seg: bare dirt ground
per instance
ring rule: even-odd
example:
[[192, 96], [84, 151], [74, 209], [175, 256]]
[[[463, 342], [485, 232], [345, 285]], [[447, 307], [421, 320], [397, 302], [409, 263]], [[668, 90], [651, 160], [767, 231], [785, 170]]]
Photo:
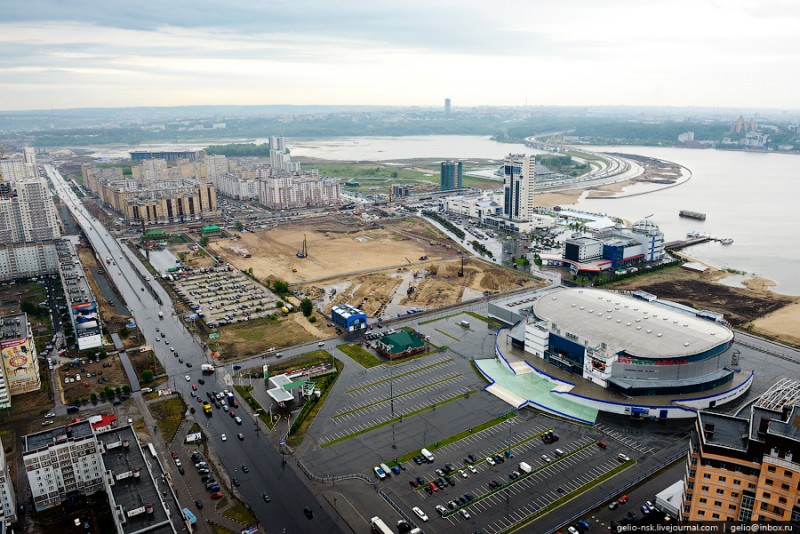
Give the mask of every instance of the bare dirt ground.
[[[249, 250], [252, 256], [244, 258], [230, 251], [231, 243], [223, 240], [208, 245], [212, 252], [244, 272], [251, 268], [258, 279], [274, 278], [292, 282], [301, 282], [364, 270], [372, 270], [419, 261], [421, 256], [440, 257], [455, 257], [455, 248], [446, 248], [444, 238], [424, 222], [408, 218], [395, 221], [376, 223], [367, 223], [358, 218], [349, 216], [333, 216], [309, 222], [282, 226], [257, 232], [240, 233], [240, 239], [233, 243]], [[295, 255], [301, 248], [304, 236], [307, 240], [308, 257], [301, 259]]]
[[[457, 303], [485, 292], [493, 293], [513, 289], [543, 285], [544, 281], [521, 276], [511, 271], [475, 259], [465, 260], [463, 277], [457, 276], [462, 264], [460, 259], [432, 260], [413, 266], [390, 269], [368, 274], [329, 279], [324, 282], [299, 286], [300, 290], [313, 299], [318, 298], [325, 292], [329, 294], [334, 287], [338, 293], [328, 302], [327, 313], [333, 305], [345, 303], [361, 308], [369, 317], [379, 317], [390, 303], [408, 307], [434, 308]], [[417, 276], [412, 276], [416, 270]]]
[[755, 320], [749, 324], [754, 332], [769, 336], [783, 342], [797, 346], [800, 346], [800, 300], [798, 300], [763, 317]]
[[[744, 326], [752, 321], [758, 320], [791, 304], [796, 303], [797, 299], [780, 295], [766, 291], [731, 287], [713, 282], [720, 277], [718, 272], [710, 271], [700, 274], [676, 268], [661, 271], [648, 276], [625, 281], [609, 286], [613, 289], [628, 290], [642, 289], [655, 294], [662, 298], [691, 306], [697, 309], [703, 309], [724, 313], [727, 320], [735, 326]], [[794, 330], [799, 330], [795, 325]]]

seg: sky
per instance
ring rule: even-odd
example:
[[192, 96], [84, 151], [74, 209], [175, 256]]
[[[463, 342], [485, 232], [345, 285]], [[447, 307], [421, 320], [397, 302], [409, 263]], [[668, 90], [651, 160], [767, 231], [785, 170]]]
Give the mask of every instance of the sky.
[[440, 106], [446, 96], [455, 106], [500, 105], [625, 105], [800, 109], [800, 46], [800, 3], [795, 0], [412, 0], [174, 0], [123, 2], [84, 0], [3, 0], [0, 12], [0, 110], [65, 108], [187, 105], [258, 105], [281, 104]]

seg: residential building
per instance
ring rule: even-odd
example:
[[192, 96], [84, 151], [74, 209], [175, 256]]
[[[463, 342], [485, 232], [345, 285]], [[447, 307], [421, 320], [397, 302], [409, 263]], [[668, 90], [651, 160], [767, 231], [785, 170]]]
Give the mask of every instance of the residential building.
[[229, 173], [225, 173], [218, 176], [216, 179], [217, 192], [228, 197], [241, 200], [251, 200], [258, 199], [259, 191], [259, 181], [255, 178], [246, 178]]
[[461, 215], [477, 219], [481, 221], [487, 217], [502, 215], [502, 205], [494, 199], [501, 200], [491, 193], [473, 196], [460, 195], [444, 199], [444, 210], [450, 213]]
[[142, 161], [137, 165], [133, 165], [131, 169], [133, 179], [138, 181], [150, 183], [160, 181], [165, 181], [170, 179], [167, 161], [163, 159], [147, 159]]
[[65, 426], [53, 428], [23, 437], [23, 460], [35, 508], [39, 511], [57, 506], [72, 495], [88, 495], [103, 489], [103, 475], [105, 470], [100, 449], [94, 433], [88, 421], [81, 421]]
[[440, 189], [443, 191], [457, 189], [461, 189], [463, 186], [463, 163], [460, 161], [443, 161], [440, 165]]
[[0, 182], [13, 182], [35, 178], [36, 174], [34, 166], [19, 158], [2, 158], [0, 161]]
[[202, 151], [192, 150], [188, 150], [186, 151], [134, 151], [130, 152], [131, 158], [134, 161], [142, 161], [154, 159], [158, 159], [168, 161], [175, 161], [179, 159], [183, 159], [191, 161], [196, 161], [199, 157]]
[[10, 182], [0, 182], [0, 244], [5, 245], [27, 242], [35, 242], [53, 239], [60, 237], [60, 230], [54, 204], [49, 189], [45, 180], [34, 176]]
[[100, 180], [97, 184], [92, 183], [101, 200], [116, 209], [127, 221], [151, 223], [182, 222], [189, 220], [197, 220], [217, 214], [216, 188], [211, 184], [188, 180], [137, 181], [139, 180]]
[[754, 131], [749, 131], [746, 135], [743, 141], [744, 146], [748, 148], [764, 149], [768, 148], [771, 141], [771, 136], [767, 134]]
[[57, 274], [59, 270], [58, 258], [56, 244], [53, 240], [36, 243], [21, 243], [6, 245], [0, 245], [0, 281], [31, 277], [46, 274]]
[[745, 523], [797, 523], [800, 519], [800, 403], [797, 397], [782, 405], [766, 402], [764, 396], [750, 408], [750, 414], [741, 417], [703, 411], [698, 412], [694, 432], [692, 433], [684, 481], [683, 521], [729, 521]]
[[689, 132], [684, 132], [678, 135], [677, 140], [681, 143], [686, 143], [694, 141], [694, 132], [692, 131], [687, 131]]
[[[4, 524], [8, 527], [17, 520], [17, 510], [15, 494], [9, 466], [6, 460], [2, 440], [0, 440], [0, 523]], [[2, 526], [0, 526], [0, 532], [2, 532]]]
[[[59, 260], [61, 280], [66, 298], [67, 309], [70, 313], [79, 351], [98, 347], [102, 345], [102, 338], [100, 317], [95, 299], [91, 289], [86, 279], [85, 274], [74, 247], [69, 240], [61, 240], [56, 243]], [[107, 262], [114, 261], [110, 258], [105, 258]]]
[[510, 154], [504, 158], [503, 171], [504, 175], [503, 200], [503, 217], [512, 221], [529, 222], [534, 219], [534, 190], [535, 168], [535, 156], [522, 154]]
[[259, 170], [259, 203], [269, 208], [276, 209], [287, 209], [307, 207], [322, 207], [337, 204], [339, 197], [339, 184], [337, 180], [323, 178], [315, 171], [298, 173], [275, 172], [271, 169], [263, 168]]
[[274, 136], [270, 136], [270, 166], [275, 170], [282, 170], [294, 173], [300, 173], [301, 171], [300, 163], [291, 161], [291, 157], [286, 148], [284, 137]]
[[34, 148], [30, 147], [23, 147], [23, 159], [25, 163], [31, 165], [35, 167], [37, 163], [36, 160], [36, 153]]
[[90, 164], [83, 163], [81, 168], [84, 186], [99, 194], [101, 181], [113, 181], [124, 180], [123, 169], [119, 167], [100, 168]]
[[451, 112], [451, 99], [449, 98], [445, 98], [444, 105], [444, 113], [448, 116]]
[[2, 400], [2, 388], [6, 388], [7, 392], [11, 396], [37, 391], [41, 388], [38, 359], [31, 326], [25, 312], [0, 317], [0, 351], [2, 355], [2, 364], [0, 372], [3, 384], [0, 388], [0, 403], [11, 403], [10, 397], [6, 401]]
[[391, 189], [391, 194], [393, 198], [406, 197], [410, 194], [412, 188], [413, 187], [405, 184], [392, 184]]
[[228, 162], [225, 155], [207, 155], [205, 158], [205, 172], [206, 182], [214, 185], [221, 194], [226, 194], [221, 189], [218, 181], [223, 175], [228, 174]]

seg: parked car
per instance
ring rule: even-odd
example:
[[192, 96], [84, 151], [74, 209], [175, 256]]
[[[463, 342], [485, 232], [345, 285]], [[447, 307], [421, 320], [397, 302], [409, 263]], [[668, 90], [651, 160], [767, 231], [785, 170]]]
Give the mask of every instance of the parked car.
[[427, 522], [428, 520], [428, 516], [418, 507], [413, 507], [412, 510], [422, 521]]

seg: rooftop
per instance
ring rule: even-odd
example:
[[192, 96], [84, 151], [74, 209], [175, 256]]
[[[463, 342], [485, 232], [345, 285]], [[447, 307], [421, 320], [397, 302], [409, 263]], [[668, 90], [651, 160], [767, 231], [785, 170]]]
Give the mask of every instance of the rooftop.
[[22, 338], [26, 338], [28, 335], [28, 328], [27, 313], [17, 313], [0, 317], [0, 339], [4, 340]]
[[24, 436], [24, 447], [23, 452], [32, 452], [64, 441], [82, 439], [93, 435], [93, 431], [91, 425], [88, 421], [80, 421], [69, 425], [52, 428], [36, 433]]
[[676, 358], [701, 353], [733, 339], [732, 332], [720, 324], [622, 294], [594, 289], [560, 288], [548, 293], [537, 300], [534, 305], [534, 312], [538, 318], [550, 321], [551, 325], [566, 333], [570, 331], [593, 343], [607, 343], [607, 353], [614, 354], [624, 351], [631, 356], [655, 358]]
[[424, 341], [417, 336], [403, 330], [392, 334], [390, 334], [382, 337], [379, 342], [388, 347], [388, 351], [392, 354], [398, 354], [410, 348], [419, 348], [424, 346]]
[[742, 451], [748, 451], [749, 423], [747, 419], [710, 412], [700, 411], [698, 414], [699, 428], [702, 433], [702, 438], [704, 443]]
[[793, 405], [789, 414], [785, 421], [779, 420], [774, 420], [770, 422], [767, 434], [779, 436], [800, 442], [800, 406], [796, 405]]
[[125, 426], [97, 435], [97, 440], [104, 444], [103, 462], [113, 481], [111, 488], [113, 502], [122, 509], [115, 512], [121, 515], [125, 521], [121, 526], [124, 533], [130, 533], [145, 530], [149, 532], [174, 532], [161, 497], [161, 493], [146, 460], [132, 427]]

